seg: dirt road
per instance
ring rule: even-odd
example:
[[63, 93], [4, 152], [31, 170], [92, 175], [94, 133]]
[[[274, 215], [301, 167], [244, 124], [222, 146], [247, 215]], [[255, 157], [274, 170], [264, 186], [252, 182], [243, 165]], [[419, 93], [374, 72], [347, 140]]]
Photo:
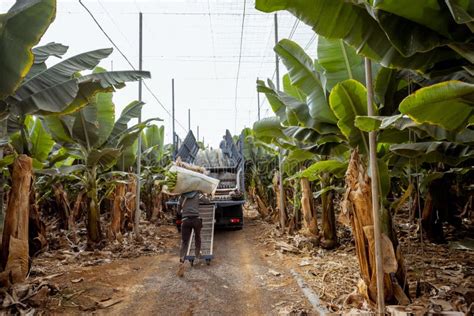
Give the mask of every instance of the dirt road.
[[[288, 271], [284, 271], [270, 258], [265, 256], [255, 238], [258, 234], [258, 227], [250, 223], [242, 231], [217, 231], [215, 237], [215, 258], [208, 267], [203, 261], [198, 263], [192, 268], [188, 263], [185, 275], [182, 279], [176, 276], [177, 256], [172, 254], [149, 258], [148, 267], [137, 276], [137, 285], [142, 285], [126, 300], [107, 312], [122, 315], [140, 314], [145, 315], [192, 315], [220, 315], [224, 314], [241, 315], [274, 315], [281, 311], [308, 310], [309, 308], [300, 290]], [[281, 276], [275, 276], [276, 272], [280, 272]]]
[[[63, 297], [73, 297], [56, 304], [62, 306], [57, 308], [50, 306], [49, 311], [72, 314], [95, 310], [99, 301], [121, 301], [115, 305], [94, 311], [100, 315], [238, 315], [275, 315], [303, 311], [308, 312], [312, 309], [291, 274], [274, 253], [258, 241], [262, 228], [257, 222], [247, 222], [242, 231], [217, 231], [215, 235], [214, 253], [215, 257], [208, 267], [205, 262], [197, 262], [192, 268], [187, 262], [185, 275], [182, 279], [176, 276], [178, 264], [178, 247], [179, 237], [177, 233], [171, 232], [167, 250], [162, 254], [131, 259], [122, 259], [98, 266], [80, 268], [69, 271], [56, 280], [62, 288], [67, 287], [68, 294], [62, 293]], [[79, 278], [84, 280], [78, 283], [71, 281]]]

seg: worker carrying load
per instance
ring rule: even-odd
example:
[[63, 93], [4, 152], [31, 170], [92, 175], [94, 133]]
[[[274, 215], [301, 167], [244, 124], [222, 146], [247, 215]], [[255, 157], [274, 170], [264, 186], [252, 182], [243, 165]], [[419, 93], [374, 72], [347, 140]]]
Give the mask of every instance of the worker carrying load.
[[199, 191], [190, 191], [182, 194], [179, 199], [178, 206], [178, 210], [181, 214], [182, 219], [181, 230], [181, 236], [182, 236], [180, 252], [180, 266], [178, 270], [178, 276], [183, 276], [184, 270], [184, 264], [190, 241], [192, 232], [194, 231], [195, 258], [198, 259], [201, 257], [201, 230], [203, 226], [199, 211], [199, 203], [207, 203], [211, 202]]
[[[190, 260], [191, 264], [197, 259], [201, 259], [201, 230], [203, 227], [203, 219], [200, 213], [203, 204], [209, 204], [210, 200], [203, 194], [213, 195], [219, 184], [219, 180], [205, 175], [205, 169], [197, 166], [193, 166], [182, 162], [178, 159], [165, 174], [165, 178], [162, 182], [163, 192], [170, 195], [180, 195], [178, 202], [178, 216], [181, 217], [181, 232], [180, 265], [177, 274], [180, 277], [184, 275], [184, 263], [186, 259]], [[205, 244], [204, 249], [206, 262], [209, 263], [212, 256], [212, 245], [214, 221], [214, 207], [212, 204], [212, 216], [203, 211], [206, 225]], [[192, 247], [194, 251], [194, 257], [190, 254]], [[210, 206], [203, 206], [206, 211]], [[211, 225], [211, 231], [206, 227]]]
[[163, 182], [163, 192], [170, 195], [178, 195], [189, 192], [195, 191], [199, 191], [205, 194], [214, 195], [219, 183], [219, 180], [205, 175], [205, 174], [191, 170], [187, 168], [181, 167], [175, 164], [165, 173], [165, 179]]

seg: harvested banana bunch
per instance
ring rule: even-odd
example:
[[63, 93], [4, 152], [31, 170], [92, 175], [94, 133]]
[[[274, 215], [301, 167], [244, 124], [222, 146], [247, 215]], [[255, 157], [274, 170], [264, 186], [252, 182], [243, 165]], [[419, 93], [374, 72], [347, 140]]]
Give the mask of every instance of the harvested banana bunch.
[[173, 191], [176, 185], [177, 181], [177, 172], [167, 171], [165, 173], [165, 179], [161, 181], [161, 183], [159, 184], [166, 185], [170, 191]]

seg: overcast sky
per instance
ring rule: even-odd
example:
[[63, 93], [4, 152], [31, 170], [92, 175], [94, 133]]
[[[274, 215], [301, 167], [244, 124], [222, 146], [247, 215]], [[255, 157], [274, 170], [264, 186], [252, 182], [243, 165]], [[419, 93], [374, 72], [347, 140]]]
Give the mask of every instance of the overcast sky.
[[[138, 13], [142, 11], [144, 20], [143, 35], [143, 69], [151, 72], [152, 78], [146, 82], [167, 110], [171, 113], [171, 79], [175, 78], [176, 133], [182, 138], [186, 135], [188, 124], [188, 109], [191, 109], [191, 127], [195, 135], [198, 124], [200, 140], [204, 137], [206, 144], [217, 146], [227, 128], [232, 134], [239, 133], [245, 127], [250, 127], [257, 118], [257, 107], [256, 78], [270, 78], [274, 75], [275, 65], [273, 49], [274, 44], [273, 15], [254, 10], [254, 1], [228, 0], [83, 0], [84, 4], [91, 10], [105, 30], [134, 65], [138, 66]], [[67, 57], [86, 51], [112, 46], [77, 0], [58, 0], [57, 17], [39, 43], [58, 42], [69, 46]], [[282, 12], [279, 16], [279, 38], [290, 38], [305, 48], [310, 55], [315, 56], [315, 43], [313, 33], [306, 25], [297, 22], [293, 16]], [[171, 118], [145, 88], [143, 98], [146, 103], [142, 118], [161, 117], [164, 121], [167, 142], [171, 142]], [[117, 92], [114, 97], [118, 116], [125, 105], [138, 98], [138, 84], [132, 83]], [[126, 70], [131, 68], [118, 52], [114, 51], [112, 55], [101, 63], [102, 67], [117, 70]], [[262, 106], [261, 111], [262, 118], [273, 114], [261, 95]], [[14, 0], [1, 0], [0, 11], [5, 12], [13, 4]], [[284, 66], [280, 64], [280, 74], [285, 74]], [[242, 27], [243, 21], [242, 51], [240, 50]], [[243, 22], [244, 2], [245, 6], [245, 18]], [[52, 58], [50, 63], [58, 61]]]

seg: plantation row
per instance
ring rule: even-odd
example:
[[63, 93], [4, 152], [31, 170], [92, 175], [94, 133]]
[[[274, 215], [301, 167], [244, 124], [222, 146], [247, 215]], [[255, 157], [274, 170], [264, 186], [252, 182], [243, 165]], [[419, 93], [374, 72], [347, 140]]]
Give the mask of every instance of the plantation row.
[[[472, 182], [474, 147], [474, 57], [473, 53], [474, 9], [470, 1], [447, 1], [442, 4], [436, 1], [409, 2], [405, 1], [288, 1], [256, 0], [256, 8], [264, 12], [288, 10], [317, 33], [317, 60], [313, 60], [297, 43], [283, 38], [273, 49], [286, 67], [287, 73], [283, 78], [283, 91], [279, 91], [272, 81], [257, 81], [257, 90], [266, 96], [276, 116], [255, 122], [252, 129], [246, 129], [249, 193], [263, 215], [272, 218], [291, 232], [300, 230], [318, 239], [321, 247], [332, 248], [337, 247], [335, 205], [339, 211], [339, 221], [351, 227], [362, 277], [367, 290], [362, 293], [372, 302], [376, 302], [377, 292], [375, 265], [371, 178], [374, 171], [368, 170], [369, 142], [368, 132], [376, 132], [376, 153], [379, 183], [380, 214], [382, 221], [382, 243], [385, 301], [405, 305], [409, 300], [406, 269], [391, 217], [409, 202], [410, 219], [416, 223], [416, 217], [422, 220], [423, 230], [432, 242], [442, 242], [444, 221], [461, 228], [461, 213], [467, 217], [472, 207]], [[276, 165], [280, 153], [283, 158], [284, 199], [280, 199], [277, 174], [267, 174], [265, 164]], [[373, 115], [368, 116], [368, 87], [373, 91]], [[321, 212], [320, 226], [317, 219], [318, 208]], [[373, 63], [364, 63], [364, 57], [369, 58]]]
[[141, 148], [143, 168], [141, 174], [142, 194], [141, 199], [148, 219], [157, 220], [161, 207], [161, 191], [154, 183], [170, 160], [171, 146], [164, 144], [164, 128], [157, 125], [158, 117], [130, 126], [130, 121], [139, 117], [144, 103], [133, 101], [125, 107], [121, 114], [116, 113], [113, 98], [114, 91], [124, 87], [126, 82], [135, 81], [150, 77], [150, 73], [145, 71], [109, 71], [96, 66], [113, 52], [110, 48], [94, 50], [66, 58], [47, 68], [46, 61], [52, 58], [61, 58], [67, 53], [68, 47], [57, 42], [35, 47], [54, 19], [56, 11], [56, 1], [50, 0], [23, 1], [19, 0], [3, 17], [0, 29], [0, 67], [2, 74], [0, 79], [1, 131], [1, 145], [2, 189], [0, 196], [3, 230], [1, 261], [3, 270], [2, 284], [23, 281], [29, 271], [29, 259], [48, 246], [47, 231], [44, 220], [50, 217], [59, 218], [57, 229], [66, 231], [67, 237], [76, 243], [78, 235], [78, 221], [86, 223], [89, 248], [96, 247], [104, 236], [104, 229], [101, 225], [101, 215], [107, 214], [107, 226], [105, 231], [110, 240], [120, 239], [123, 232], [131, 230], [134, 224], [136, 205], [136, 175], [132, 173], [138, 152], [138, 136], [142, 135]]
[[[443, 242], [443, 221], [461, 227], [461, 214], [472, 212], [472, 182], [474, 147], [474, 9], [471, 2], [462, 0], [430, 1], [256, 0], [256, 8], [264, 12], [288, 10], [318, 33], [316, 61], [296, 43], [283, 38], [273, 49], [287, 69], [281, 92], [271, 80], [257, 82], [257, 90], [266, 96], [275, 116], [255, 122], [253, 129], [243, 130], [247, 195], [265, 219], [276, 222], [287, 233], [301, 232], [317, 241], [322, 248], [337, 248], [336, 220], [351, 227], [362, 277], [367, 289], [363, 294], [374, 303], [376, 294], [371, 176], [378, 176], [384, 264], [385, 301], [403, 304], [409, 301], [406, 270], [392, 216], [408, 204], [411, 221], [422, 220], [422, 230], [431, 241]], [[112, 49], [99, 49], [63, 59], [49, 68], [45, 61], [65, 56], [68, 47], [58, 43], [36, 46], [56, 15], [56, 0], [19, 0], [0, 18], [0, 87], [2, 184], [0, 198], [4, 220], [1, 260], [3, 285], [24, 280], [29, 270], [29, 258], [48, 247], [45, 218], [58, 217], [58, 227], [75, 239], [79, 224], [86, 223], [89, 248], [97, 247], [105, 240], [118, 240], [135, 225], [137, 177], [134, 173], [137, 153], [141, 152], [141, 201], [148, 220], [155, 221], [160, 218], [164, 199], [159, 183], [175, 149], [164, 143], [164, 129], [153, 119], [131, 126], [130, 121], [139, 117], [144, 104], [134, 100], [116, 117], [113, 93], [127, 82], [150, 78], [147, 71], [108, 71], [96, 66], [111, 54]], [[377, 170], [369, 170], [369, 132], [376, 132]], [[367, 112], [368, 96], [373, 95], [373, 116]], [[283, 182], [283, 197], [278, 188], [281, 171]], [[282, 159], [282, 169], [277, 168], [279, 155]]]

